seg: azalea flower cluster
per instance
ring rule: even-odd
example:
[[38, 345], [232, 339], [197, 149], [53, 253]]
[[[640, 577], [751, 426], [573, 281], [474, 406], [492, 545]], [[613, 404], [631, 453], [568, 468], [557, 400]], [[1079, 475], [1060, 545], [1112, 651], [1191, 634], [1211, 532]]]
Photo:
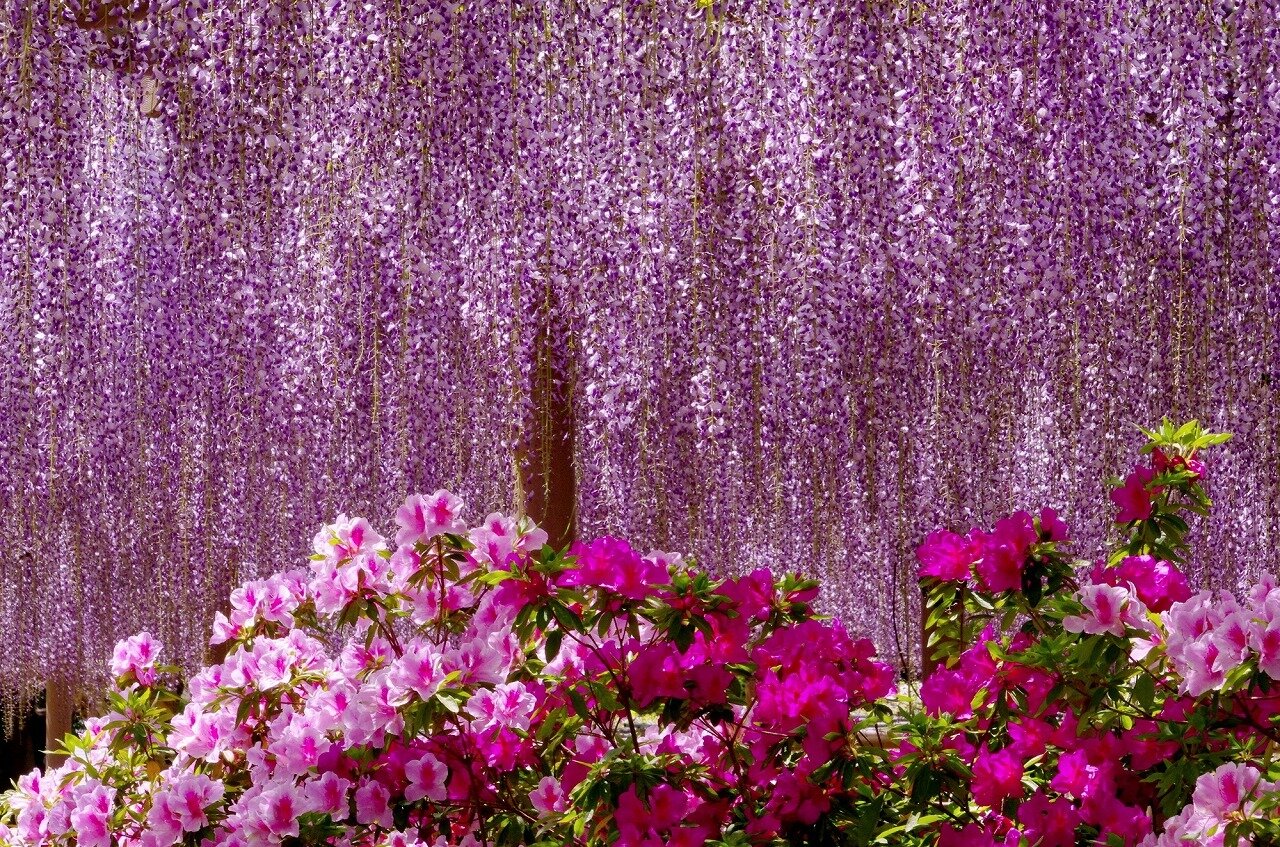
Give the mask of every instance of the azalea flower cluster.
[[1151, 836], [1144, 840], [1143, 847], [1184, 847], [1188, 844], [1195, 844], [1201, 847], [1225, 847], [1229, 824], [1253, 819], [1260, 813], [1260, 806], [1256, 798], [1265, 793], [1274, 793], [1279, 786], [1274, 782], [1263, 780], [1258, 769], [1246, 764], [1227, 763], [1197, 779], [1192, 801], [1182, 812], [1165, 822], [1163, 833], [1159, 837]]
[[2, 806], [0, 843], [12, 847], [169, 847], [181, 843], [218, 847], [269, 847], [295, 841], [340, 845], [613, 844], [623, 847], [703, 844], [733, 836], [735, 843], [765, 844], [815, 826], [845, 827], [874, 780], [854, 712], [891, 694], [894, 675], [865, 641], [813, 613], [814, 583], [757, 571], [737, 579], [712, 580], [674, 553], [639, 554], [625, 541], [608, 537], [576, 545], [564, 556], [545, 546], [546, 534], [526, 520], [495, 514], [470, 527], [457, 497], [440, 490], [429, 497], [413, 496], [399, 509], [393, 542], [363, 519], [341, 517], [314, 536], [312, 565], [240, 585], [213, 630], [227, 655], [176, 686], [175, 669], [158, 663], [163, 648], [145, 631], [118, 644], [110, 666], [119, 679], [105, 715], [89, 720], [82, 735], [69, 739], [66, 765], [23, 777]]
[[1194, 594], [1179, 564], [1188, 548], [1186, 514], [1208, 513], [1201, 449], [1226, 439], [1192, 424], [1149, 432], [1148, 460], [1136, 464], [1111, 492], [1122, 537], [1106, 562], [1082, 567], [1062, 555], [1068, 532], [1051, 509], [1004, 518], [989, 532], [932, 532], [917, 551], [937, 664], [919, 690], [928, 720], [902, 721], [898, 763], [903, 779], [918, 783], [928, 766], [939, 770], [931, 803], [947, 810], [935, 833], [939, 845], [1033, 845], [1057, 847], [1099, 843], [1122, 845], [1222, 844], [1228, 834], [1248, 844], [1249, 822], [1276, 823], [1275, 768], [1267, 763], [1280, 706], [1269, 691], [1280, 661], [1280, 591], [1274, 578], [1264, 578], [1241, 604], [1230, 592]]
[[32, 772], [0, 804], [0, 845], [8, 847], [280, 847], [300, 843], [350, 847], [493, 845], [656, 847], [902, 844], [908, 847], [1159, 847], [1275, 843], [1280, 836], [1280, 695], [1280, 583], [1265, 577], [1240, 600], [1228, 592], [1194, 592], [1184, 570], [1190, 515], [1208, 514], [1201, 450], [1226, 437], [1167, 423], [1149, 435], [1145, 459], [1114, 484], [1116, 542], [1105, 561], [1081, 564], [1066, 555], [1072, 531], [1053, 509], [1016, 512], [985, 530], [931, 532], [917, 550], [926, 611], [926, 678], [901, 688], [867, 642], [814, 612], [816, 582], [762, 571], [715, 580], [675, 553], [637, 551], [621, 538], [601, 537], [557, 552], [531, 522], [497, 513], [470, 525], [459, 499], [446, 491], [409, 498], [397, 512], [395, 536], [384, 539], [365, 519], [342, 517], [316, 534], [309, 566], [240, 585], [213, 629], [226, 657], [180, 682], [156, 638], [144, 632], [118, 643], [110, 661], [118, 682], [104, 713], [67, 741], [69, 762], [49, 773]]

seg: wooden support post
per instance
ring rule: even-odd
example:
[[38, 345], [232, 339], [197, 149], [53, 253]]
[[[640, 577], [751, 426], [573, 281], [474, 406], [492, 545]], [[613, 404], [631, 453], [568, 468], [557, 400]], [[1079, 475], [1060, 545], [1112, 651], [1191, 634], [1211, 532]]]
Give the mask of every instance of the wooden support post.
[[524, 495], [524, 510], [548, 535], [548, 543], [558, 550], [576, 539], [577, 479], [574, 462], [575, 440], [572, 389], [562, 351], [556, 349], [556, 331], [548, 317], [555, 312], [549, 305], [542, 316], [544, 322], [535, 340], [535, 365], [531, 389], [532, 411], [527, 421], [523, 447], [518, 458], [521, 491]]
[[71, 732], [73, 715], [74, 695], [70, 684], [55, 677], [46, 683], [45, 704], [45, 747], [46, 751], [45, 760], [46, 769], [58, 766], [65, 761], [66, 756], [57, 752], [65, 735]]

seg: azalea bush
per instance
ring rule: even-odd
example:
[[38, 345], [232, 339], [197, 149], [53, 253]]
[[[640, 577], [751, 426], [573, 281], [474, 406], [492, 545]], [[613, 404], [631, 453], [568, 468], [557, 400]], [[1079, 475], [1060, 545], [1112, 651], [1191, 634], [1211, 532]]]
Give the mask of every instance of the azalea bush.
[[931, 532], [917, 550], [928, 632], [923, 684], [899, 683], [868, 642], [815, 612], [816, 582], [762, 571], [716, 580], [676, 554], [640, 552], [609, 536], [554, 551], [531, 522], [497, 514], [470, 526], [452, 493], [411, 497], [397, 513], [395, 535], [384, 539], [363, 519], [342, 517], [316, 534], [311, 566], [241, 585], [213, 630], [227, 657], [184, 680], [146, 632], [119, 643], [110, 661], [118, 682], [101, 715], [66, 740], [67, 764], [23, 777], [0, 805], [0, 844], [16, 847], [248, 847], [307, 844], [350, 845], [863, 845], [1043, 847], [1279, 843], [1280, 586], [1269, 576], [1243, 595], [1193, 590], [1182, 572], [1192, 520], [1209, 514], [1205, 452], [1228, 436], [1168, 423], [1148, 435], [1142, 458], [1113, 488], [1116, 544], [1104, 562], [1074, 561], [1069, 527], [1053, 509], [1011, 514], [985, 530]]
[[1177, 428], [1168, 422], [1148, 436], [1143, 459], [1112, 484], [1119, 539], [1107, 561], [1085, 566], [1065, 556], [1070, 531], [1053, 511], [1020, 512], [1001, 520], [989, 531], [934, 531], [917, 551], [926, 598], [927, 655], [940, 663], [920, 687], [922, 709], [901, 720], [897, 776], [915, 788], [919, 812], [933, 811], [939, 845], [1129, 845], [1220, 844], [1279, 832], [1274, 815], [1280, 767], [1272, 763], [1280, 699], [1280, 586], [1268, 576], [1241, 599], [1226, 591], [1194, 593], [1179, 567], [1188, 551], [1189, 519], [1209, 513], [1203, 450], [1228, 439], [1191, 423]]
[[163, 847], [175, 845], [380, 844], [576, 844], [657, 845], [828, 843], [880, 819], [867, 813], [886, 753], [859, 740], [865, 726], [884, 717], [873, 705], [893, 690], [892, 669], [875, 660], [872, 645], [813, 613], [816, 583], [759, 571], [738, 579], [714, 580], [673, 554], [640, 555], [624, 541], [605, 537], [559, 553], [545, 546], [546, 534], [527, 522], [496, 514], [468, 527], [456, 497], [444, 491], [406, 501], [392, 542], [361, 519], [341, 518], [316, 534], [311, 568], [248, 583], [231, 595], [231, 614], [216, 618], [214, 641], [227, 646], [227, 658], [181, 683], [174, 669], [157, 663], [162, 650], [146, 632], [120, 643], [111, 661], [119, 682], [106, 713], [66, 743], [71, 759], [56, 771], [25, 776], [7, 799], [4, 844]]

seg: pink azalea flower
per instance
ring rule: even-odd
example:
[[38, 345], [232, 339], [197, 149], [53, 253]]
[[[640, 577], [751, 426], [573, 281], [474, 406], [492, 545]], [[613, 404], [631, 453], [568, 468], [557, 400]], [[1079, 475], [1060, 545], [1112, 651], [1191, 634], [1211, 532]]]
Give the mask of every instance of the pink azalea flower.
[[410, 496], [396, 513], [396, 522], [400, 528], [395, 539], [398, 546], [426, 541], [442, 533], [461, 534], [466, 532], [466, 524], [461, 519], [463, 504], [460, 498], [441, 488], [428, 497], [417, 494]]
[[447, 798], [448, 767], [433, 755], [428, 753], [406, 763], [405, 772], [408, 782], [404, 792], [405, 799], [410, 802], [416, 802], [424, 798], [435, 801]]
[[1069, 529], [1067, 524], [1059, 518], [1057, 512], [1051, 508], [1043, 508], [1040, 514], [1040, 527], [1041, 535], [1048, 541], [1066, 541], [1069, 536]]
[[1247, 811], [1246, 805], [1256, 794], [1260, 788], [1261, 774], [1258, 769], [1246, 764], [1226, 763], [1210, 773], [1201, 775], [1197, 780], [1192, 799], [1193, 804], [1202, 811], [1220, 820], [1225, 819], [1231, 812]]
[[560, 584], [566, 586], [597, 586], [610, 589], [627, 598], [642, 599], [651, 591], [653, 586], [667, 583], [670, 577], [667, 568], [653, 560], [644, 559], [625, 540], [604, 536], [586, 543], [576, 542], [570, 550], [577, 559], [577, 566], [565, 572], [560, 578]]
[[1090, 574], [1091, 581], [1118, 586], [1132, 585], [1138, 597], [1150, 610], [1160, 613], [1168, 610], [1173, 603], [1185, 601], [1191, 597], [1191, 591], [1186, 577], [1174, 564], [1146, 555], [1126, 557], [1117, 567], [1096, 566]]
[[1080, 616], [1071, 615], [1064, 618], [1062, 622], [1063, 628], [1069, 632], [1095, 634], [1108, 633], [1117, 636], [1124, 636], [1130, 616], [1126, 614], [1127, 608], [1133, 598], [1129, 590], [1121, 587], [1102, 584], [1089, 584], [1081, 587], [1077, 594], [1077, 598], [1085, 608], [1085, 614]]
[[540, 817], [545, 817], [562, 812], [566, 807], [566, 795], [560, 783], [555, 777], [547, 776], [541, 779], [537, 788], [530, 792], [528, 796], [533, 807]]
[[640, 648], [625, 670], [637, 705], [643, 709], [659, 697], [682, 697], [687, 693], [684, 687], [685, 677], [681, 662], [681, 657], [674, 645], [663, 642], [659, 642]]
[[937, 847], [1017, 847], [1021, 842], [1021, 834], [1015, 830], [1009, 832], [1002, 836], [988, 827], [973, 822], [960, 829], [946, 823], [940, 829]]
[[153, 684], [156, 676], [154, 666], [162, 647], [149, 632], [144, 631], [119, 642], [115, 645], [111, 662], [112, 675], [121, 676], [132, 671], [139, 684], [149, 686]]
[[524, 730], [528, 728], [532, 712], [536, 704], [536, 698], [522, 682], [500, 684], [492, 689], [481, 689], [475, 692], [467, 703], [467, 710], [473, 717], [472, 726], [475, 732], [483, 732], [495, 726]]
[[318, 778], [304, 785], [304, 805], [310, 811], [329, 815], [336, 821], [346, 820], [350, 813], [348, 793], [352, 783], [333, 772], [326, 772]]
[[1051, 782], [1052, 789], [1057, 792], [1078, 798], [1092, 796], [1103, 782], [1102, 774], [1097, 766], [1090, 763], [1087, 754], [1084, 750], [1073, 750], [1060, 755], [1057, 773]]
[[1071, 802], [1064, 798], [1051, 799], [1042, 791], [1038, 791], [1018, 806], [1017, 817], [1022, 826], [1022, 832], [1031, 843], [1043, 847], [1074, 847], [1076, 840], [1075, 831], [1082, 821], [1079, 812]]
[[384, 785], [376, 780], [370, 779], [362, 783], [355, 792], [356, 812], [356, 819], [358, 823], [374, 825], [389, 829], [394, 827], [394, 819], [389, 805], [390, 793]]
[[632, 786], [618, 798], [617, 808], [615, 812], [614, 821], [618, 828], [621, 841], [627, 844], [638, 844], [651, 832], [648, 810], [640, 799], [634, 786]]
[[1024, 511], [1020, 511], [997, 522], [992, 531], [978, 537], [982, 558], [976, 563], [980, 583], [985, 590], [995, 592], [1021, 589], [1022, 573], [1028, 552], [1039, 539], [1030, 514]]
[[113, 796], [114, 792], [106, 786], [100, 785], [80, 796], [74, 810], [70, 816], [70, 823], [76, 833], [76, 839], [78, 847], [111, 847], [111, 833], [110, 818], [114, 807]]

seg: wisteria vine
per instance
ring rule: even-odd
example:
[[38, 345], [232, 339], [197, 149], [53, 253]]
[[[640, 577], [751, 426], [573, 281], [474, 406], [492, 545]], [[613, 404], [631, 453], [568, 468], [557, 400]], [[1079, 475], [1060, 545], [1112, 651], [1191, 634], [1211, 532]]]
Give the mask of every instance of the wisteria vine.
[[471, 502], [517, 506], [521, 446], [560, 422], [536, 419], [533, 385], [543, 379], [572, 404], [580, 529], [695, 551], [706, 566], [745, 568], [800, 552], [839, 612], [893, 653], [915, 651], [911, 526], [980, 524], [1068, 490], [1074, 499], [1054, 504], [1078, 526], [1106, 526], [1104, 482], [1139, 440], [1132, 424], [1176, 413], [1239, 433], [1222, 457], [1221, 520], [1202, 538], [1192, 574], [1201, 585], [1237, 588], [1276, 562], [1280, 527], [1279, 268], [1280, 176], [1279, 16], [1272, 0], [869, 3], [516, 0], [507, 3], [307, 0], [5, 0], [0, 25], [0, 316], [9, 332], [0, 359], [0, 635], [7, 649], [0, 685], [12, 709], [51, 673], [81, 682], [122, 635], [145, 628], [197, 660], [205, 621], [233, 584], [302, 555], [292, 541], [331, 513], [379, 513], [422, 484], [448, 484]]

